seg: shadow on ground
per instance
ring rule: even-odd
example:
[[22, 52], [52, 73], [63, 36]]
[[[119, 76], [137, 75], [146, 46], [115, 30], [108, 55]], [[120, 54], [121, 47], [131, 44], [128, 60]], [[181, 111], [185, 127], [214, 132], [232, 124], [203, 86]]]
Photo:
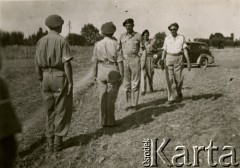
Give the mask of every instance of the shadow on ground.
[[[112, 135], [115, 133], [120, 133], [140, 126], [141, 125], [149, 123], [153, 121], [154, 120], [152, 116], [156, 117], [161, 115], [165, 113], [173, 112], [179, 108], [181, 108], [185, 105], [182, 103], [178, 103], [168, 106], [164, 104], [167, 100], [168, 99], [161, 99], [150, 102], [139, 104], [139, 110], [123, 118], [118, 121], [119, 125], [117, 127], [107, 128], [101, 128], [92, 133], [88, 134], [79, 135], [68, 139], [64, 144], [64, 149], [74, 146], [84, 145], [88, 144], [91, 140], [96, 139], [104, 135]], [[221, 94], [202, 94], [204, 95], [199, 95], [183, 98], [186, 100], [191, 99], [189, 100], [195, 101], [201, 99], [210, 99], [215, 100], [224, 95]]]

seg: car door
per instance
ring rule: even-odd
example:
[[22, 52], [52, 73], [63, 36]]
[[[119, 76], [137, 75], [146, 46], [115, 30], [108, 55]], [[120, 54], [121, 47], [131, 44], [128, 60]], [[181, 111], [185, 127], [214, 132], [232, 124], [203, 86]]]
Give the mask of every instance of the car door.
[[191, 63], [196, 63], [198, 59], [200, 51], [199, 44], [195, 43], [191, 43], [193, 44], [190, 44], [189, 53], [189, 58]]

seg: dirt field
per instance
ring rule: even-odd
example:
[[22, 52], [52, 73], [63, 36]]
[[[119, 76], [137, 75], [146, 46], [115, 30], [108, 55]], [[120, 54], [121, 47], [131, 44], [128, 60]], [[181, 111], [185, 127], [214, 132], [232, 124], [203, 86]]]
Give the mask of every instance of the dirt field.
[[[44, 137], [44, 113], [41, 107], [41, 99], [37, 81], [35, 78], [31, 59], [25, 60], [15, 60], [5, 61], [10, 70], [4, 72], [10, 84], [10, 89], [14, 98], [13, 102], [19, 116], [24, 126], [24, 132], [18, 136], [20, 146], [19, 158], [17, 162], [17, 167], [72, 168], [86, 167], [91, 168], [103, 167], [108, 168], [126, 168], [130, 167], [137, 168], [142, 167], [142, 160], [144, 153], [142, 148], [144, 139], [151, 139], [158, 138], [160, 145], [163, 139], [171, 139], [164, 152], [169, 159], [180, 152], [175, 151], [175, 147], [179, 145], [188, 147], [191, 163], [193, 160], [193, 150], [192, 146], [208, 146], [211, 140], [214, 145], [219, 147], [219, 150], [214, 152], [214, 159], [218, 164], [218, 157], [230, 151], [222, 151], [223, 146], [229, 145], [234, 147], [236, 150], [237, 161], [240, 162], [240, 77], [240, 49], [224, 49], [220, 50], [214, 49], [212, 51], [215, 58], [216, 66], [212, 66], [205, 69], [201, 68], [192, 68], [192, 72], [184, 71], [185, 77], [183, 89], [184, 98], [183, 102], [170, 105], [166, 105], [167, 98], [165, 78], [164, 73], [160, 70], [155, 70], [154, 85], [154, 93], [148, 93], [144, 96], [140, 96], [140, 109], [133, 113], [124, 111], [125, 104], [123, 88], [122, 87], [116, 104], [116, 118], [120, 124], [118, 127], [102, 129], [99, 125], [98, 111], [99, 107], [97, 87], [89, 84], [89, 80], [91, 65], [91, 49], [89, 49], [81, 53], [79, 52], [74, 53], [76, 58], [73, 64], [75, 73], [74, 78], [75, 83], [74, 92], [74, 111], [72, 119], [71, 129], [68, 136], [64, 140], [64, 149], [60, 154], [57, 159], [46, 154], [45, 149], [46, 143]], [[200, 167], [204, 168], [209, 167], [207, 163], [207, 152], [202, 151], [199, 155]], [[159, 159], [159, 167], [168, 167]], [[229, 162], [229, 158], [225, 160]]]

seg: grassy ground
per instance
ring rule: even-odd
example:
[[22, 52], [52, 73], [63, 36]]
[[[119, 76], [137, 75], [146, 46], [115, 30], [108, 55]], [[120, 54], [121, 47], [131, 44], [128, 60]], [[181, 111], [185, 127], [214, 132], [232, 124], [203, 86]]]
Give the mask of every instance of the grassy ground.
[[[121, 125], [114, 128], [100, 128], [98, 114], [99, 104], [97, 86], [89, 86], [89, 73], [91, 51], [90, 50], [77, 59], [74, 69], [76, 74], [75, 79], [74, 111], [69, 135], [64, 140], [64, 150], [60, 154], [58, 159], [48, 155], [44, 150], [46, 144], [43, 137], [44, 121], [40, 120], [27, 129], [21, 138], [20, 145], [20, 157], [18, 161], [18, 167], [54, 167], [59, 168], [88, 167], [92, 168], [103, 167], [109, 168], [142, 167], [143, 147], [142, 140], [149, 138], [158, 138], [161, 144], [162, 139], [170, 138], [171, 140], [165, 150], [166, 156], [170, 158], [175, 155], [180, 153], [174, 150], [177, 145], [183, 145], [188, 147], [190, 155], [190, 161], [192, 161], [193, 154], [192, 145], [202, 146], [200, 145], [208, 146], [212, 139], [214, 144], [219, 147], [219, 151], [214, 153], [214, 160], [218, 161], [219, 156], [227, 152], [221, 150], [224, 145], [230, 145], [235, 147], [238, 161], [240, 162], [240, 97], [240, 79], [239, 75], [240, 71], [240, 49], [227, 49], [219, 50], [213, 49], [213, 53], [217, 66], [206, 68], [208, 69], [197, 68], [193, 68], [191, 72], [184, 71], [185, 77], [183, 89], [184, 98], [183, 102], [171, 105], [166, 105], [167, 98], [165, 78], [164, 73], [160, 70], [155, 70], [154, 85], [155, 92], [140, 97], [140, 109], [135, 112], [128, 112], [124, 110], [125, 104], [123, 88], [121, 88], [116, 105], [116, 118]], [[200, 167], [207, 168], [207, 152], [200, 152]], [[168, 167], [163, 164], [159, 159], [159, 167]], [[42, 113], [38, 109], [36, 113]]]

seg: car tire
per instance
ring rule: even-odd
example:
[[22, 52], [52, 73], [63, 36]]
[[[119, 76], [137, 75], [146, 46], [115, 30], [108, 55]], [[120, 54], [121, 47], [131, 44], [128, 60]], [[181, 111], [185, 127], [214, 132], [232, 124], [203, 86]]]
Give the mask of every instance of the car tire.
[[208, 59], [205, 57], [204, 56], [201, 60], [200, 65], [202, 67], [207, 67], [208, 65]]

